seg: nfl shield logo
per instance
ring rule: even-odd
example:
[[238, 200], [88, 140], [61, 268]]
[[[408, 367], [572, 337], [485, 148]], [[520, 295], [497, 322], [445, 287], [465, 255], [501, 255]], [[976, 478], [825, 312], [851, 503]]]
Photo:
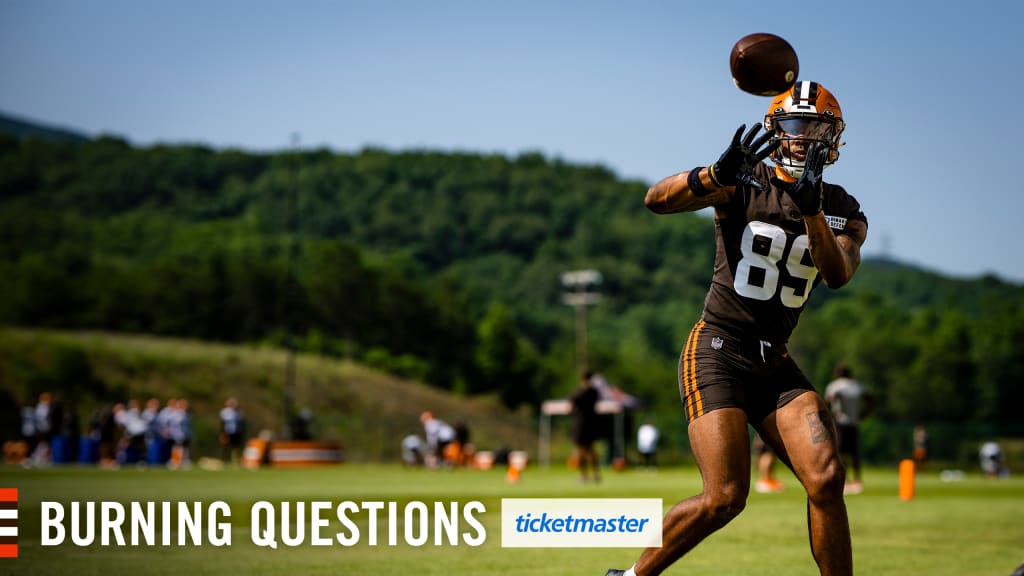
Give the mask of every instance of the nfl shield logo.
[[716, 350], [720, 350], [723, 346], [723, 342], [722, 338], [716, 336], [712, 339], [711, 343], [711, 347]]

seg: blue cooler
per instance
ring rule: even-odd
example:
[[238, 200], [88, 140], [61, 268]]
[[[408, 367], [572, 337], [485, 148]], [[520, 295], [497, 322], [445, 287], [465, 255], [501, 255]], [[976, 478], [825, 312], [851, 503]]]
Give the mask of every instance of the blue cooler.
[[71, 458], [69, 440], [67, 437], [60, 435], [55, 435], [50, 439], [51, 460], [53, 464], [64, 464], [69, 462]]
[[99, 439], [83, 436], [80, 440], [79, 447], [80, 445], [78, 462], [82, 464], [96, 464], [99, 460]]
[[167, 442], [161, 438], [153, 438], [148, 442], [147, 447], [146, 461], [149, 465], [154, 466], [162, 465], [167, 462], [167, 458], [164, 456], [165, 452], [165, 445]]

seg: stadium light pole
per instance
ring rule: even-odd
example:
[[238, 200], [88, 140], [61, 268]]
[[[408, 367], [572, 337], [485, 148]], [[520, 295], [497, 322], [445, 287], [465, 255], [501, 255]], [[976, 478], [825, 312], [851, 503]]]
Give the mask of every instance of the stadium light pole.
[[588, 368], [587, 347], [587, 307], [595, 305], [600, 301], [600, 294], [593, 290], [604, 280], [599, 271], [590, 269], [563, 272], [560, 276], [562, 285], [570, 290], [562, 294], [562, 302], [574, 308], [576, 319], [575, 327], [576, 335], [576, 368], [581, 373]]
[[300, 134], [296, 132], [291, 134], [291, 156], [289, 164], [289, 174], [285, 216], [288, 242], [286, 249], [286, 281], [284, 299], [285, 329], [285, 348], [286, 352], [283, 394], [283, 405], [284, 417], [282, 438], [289, 438], [291, 433], [291, 420], [295, 412], [295, 391], [296, 369], [295, 360], [296, 350], [295, 333], [296, 329], [294, 304], [297, 282], [294, 269], [297, 255], [298, 211], [297, 165], [300, 142]]

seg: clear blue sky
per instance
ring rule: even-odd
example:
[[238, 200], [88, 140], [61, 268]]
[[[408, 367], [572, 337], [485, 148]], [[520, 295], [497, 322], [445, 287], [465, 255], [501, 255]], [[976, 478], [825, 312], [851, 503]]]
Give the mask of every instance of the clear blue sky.
[[883, 254], [948, 275], [970, 277], [987, 273], [1024, 283], [1021, 222], [1024, 217], [1024, 63], [1024, 2], [1013, 0], [931, 3], [868, 0], [808, 4], [718, 0], [661, 2], [518, 0], [511, 2], [464, 1], [0, 0], [0, 111], [92, 134], [115, 133], [138, 145], [190, 142], [260, 151], [288, 148], [292, 133], [301, 134], [301, 144], [350, 153], [368, 145], [517, 154], [532, 149], [573, 162], [605, 164], [621, 176], [648, 181], [715, 160], [739, 124], [760, 121], [770, 100], [741, 93], [731, 84], [727, 56], [735, 39], [762, 30], [787, 37], [801, 56], [801, 78], [819, 81], [838, 96], [848, 124], [841, 160], [826, 172], [826, 180], [842, 184], [860, 200], [871, 222], [866, 255]]

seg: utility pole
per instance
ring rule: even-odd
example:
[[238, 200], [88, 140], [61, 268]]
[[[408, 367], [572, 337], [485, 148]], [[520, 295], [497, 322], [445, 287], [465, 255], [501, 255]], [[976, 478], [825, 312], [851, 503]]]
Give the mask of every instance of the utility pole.
[[593, 290], [602, 282], [603, 278], [599, 271], [590, 269], [563, 272], [560, 276], [563, 286], [570, 290], [562, 294], [562, 302], [575, 308], [576, 356], [576, 369], [581, 374], [588, 369], [587, 346], [587, 307], [595, 305], [600, 301], [600, 294]]
[[296, 374], [295, 357], [296, 353], [295, 298], [297, 290], [297, 279], [295, 273], [295, 264], [298, 248], [298, 165], [300, 135], [296, 132], [291, 134], [291, 150], [289, 166], [289, 182], [286, 201], [286, 236], [287, 240], [286, 253], [286, 281], [284, 298], [285, 346], [286, 357], [285, 362], [283, 410], [284, 414], [282, 438], [290, 438], [291, 419], [295, 414], [295, 386]]

